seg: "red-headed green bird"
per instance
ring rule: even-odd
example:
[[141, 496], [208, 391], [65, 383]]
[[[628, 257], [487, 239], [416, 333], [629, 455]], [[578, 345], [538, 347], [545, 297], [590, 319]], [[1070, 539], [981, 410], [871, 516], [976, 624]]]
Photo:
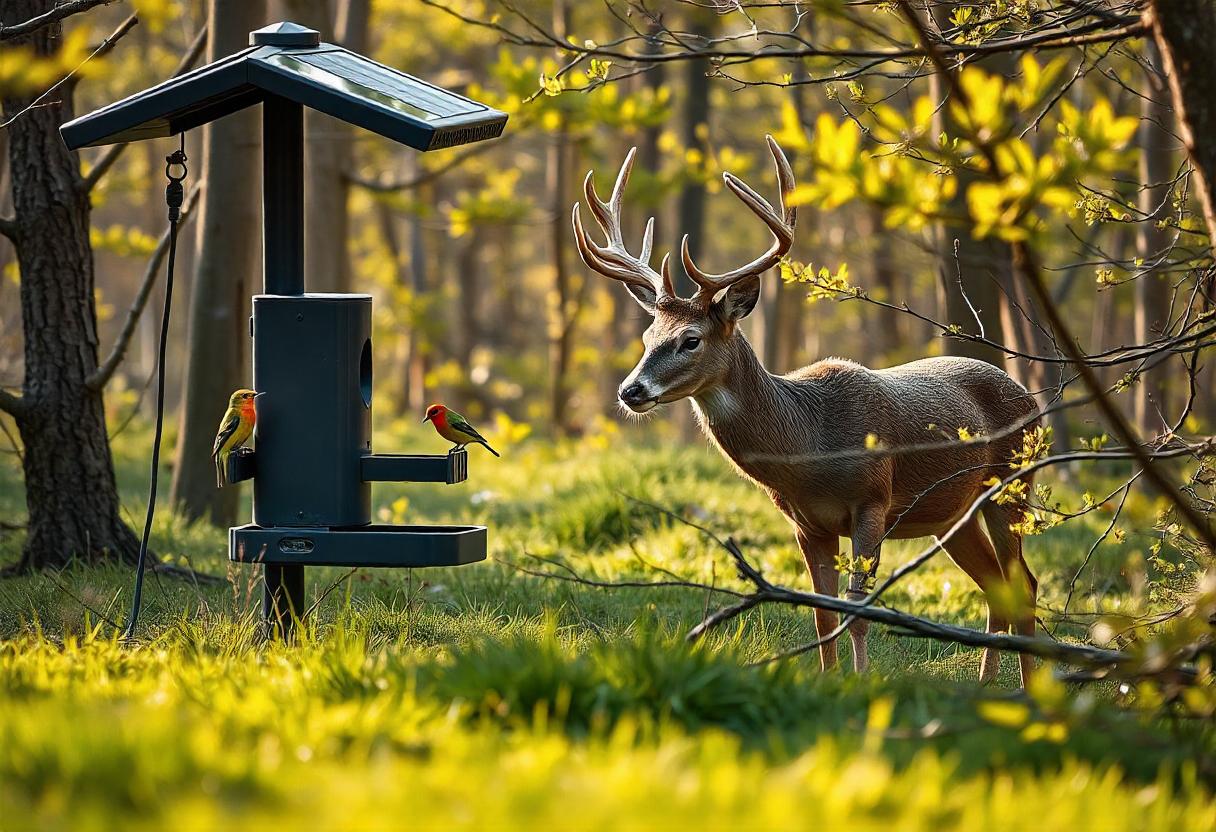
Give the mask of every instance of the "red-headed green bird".
[[464, 417], [441, 404], [433, 404], [427, 410], [423, 422], [430, 421], [440, 436], [453, 443], [457, 448], [462, 448], [469, 444], [481, 444], [496, 457], [500, 456]]
[[260, 394], [248, 389], [241, 389], [234, 392], [230, 398], [228, 408], [221, 420], [213, 446], [212, 457], [216, 465], [217, 487], [222, 487], [227, 484], [227, 460], [231, 452], [243, 446], [253, 433], [256, 422], [255, 400]]

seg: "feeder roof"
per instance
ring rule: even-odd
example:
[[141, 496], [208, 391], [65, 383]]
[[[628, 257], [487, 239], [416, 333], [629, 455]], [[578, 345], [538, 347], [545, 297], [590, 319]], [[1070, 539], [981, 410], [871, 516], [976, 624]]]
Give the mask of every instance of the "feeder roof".
[[277, 95], [423, 151], [449, 147], [498, 137], [505, 127], [506, 114], [335, 45], [320, 42], [318, 32], [286, 21], [251, 33], [251, 47], [143, 91], [63, 125], [60, 133], [70, 149], [176, 135]]

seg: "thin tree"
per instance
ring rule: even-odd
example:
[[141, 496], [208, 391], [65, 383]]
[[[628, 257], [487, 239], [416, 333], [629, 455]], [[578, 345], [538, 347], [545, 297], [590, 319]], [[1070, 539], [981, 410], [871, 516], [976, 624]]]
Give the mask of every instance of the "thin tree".
[[[214, 467], [210, 457], [216, 426], [232, 390], [251, 384], [248, 367], [248, 298], [260, 258], [260, 193], [252, 184], [260, 182], [260, 112], [252, 107], [205, 126], [202, 138], [204, 191], [197, 240], [198, 255], [190, 300], [187, 355], [171, 501], [189, 518], [207, 517], [221, 525], [229, 525], [236, 519], [238, 488], [216, 489]], [[247, 47], [249, 32], [263, 24], [265, 6], [261, 0], [210, 0], [208, 16], [208, 63]]]

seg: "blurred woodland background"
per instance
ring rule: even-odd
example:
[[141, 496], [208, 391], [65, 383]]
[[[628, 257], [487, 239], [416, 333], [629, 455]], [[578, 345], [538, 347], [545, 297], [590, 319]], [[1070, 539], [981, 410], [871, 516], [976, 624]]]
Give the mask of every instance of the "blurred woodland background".
[[[2, 0], [0, 14], [0, 800], [20, 828], [251, 825], [250, 819], [329, 826], [560, 827], [585, 818], [587, 828], [1212, 829], [1216, 824], [1216, 465], [1216, 260], [1216, 1], [1183, 0]], [[186, 135], [189, 175], [168, 349], [167, 419], [146, 611], [136, 640], [120, 639], [146, 492], [167, 239], [163, 164], [175, 138], [68, 153], [57, 132], [65, 121], [247, 46], [249, 31], [282, 19], [309, 25], [325, 38], [510, 113], [502, 139], [422, 155], [309, 112], [306, 119], [307, 289], [374, 295], [375, 447], [438, 454], [448, 446], [418, 420], [438, 400], [466, 413], [504, 457], [480, 453], [465, 485], [378, 484], [371, 497], [377, 522], [479, 524], [491, 528], [487, 563], [447, 570], [308, 570], [310, 606], [295, 646], [263, 638], [256, 626], [261, 568], [228, 563], [226, 528], [248, 514], [249, 488], [215, 488], [210, 445], [229, 392], [249, 385], [249, 296], [261, 290], [260, 115], [256, 106]], [[984, 633], [986, 598], [943, 557], [941, 540], [888, 542], [875, 591], [845, 612], [873, 619], [870, 674], [820, 673], [806, 566], [784, 517], [704, 441], [684, 401], [643, 422], [624, 419], [615, 400], [650, 318], [625, 292], [581, 263], [569, 222], [587, 170], [603, 195], [632, 145], [639, 155], [625, 198], [625, 241], [637, 252], [647, 217], [656, 217], [655, 262], [687, 236], [696, 263], [713, 272], [752, 260], [771, 243], [767, 228], [721, 184], [727, 170], [775, 198], [765, 134], [780, 141], [795, 168], [798, 221], [792, 254], [771, 271], [743, 330], [773, 373], [833, 355], [879, 367], [950, 352], [1000, 365], [1035, 393], [1046, 415], [980, 497], [1011, 505], [1039, 584], [1036, 639]], [[980, 637], [1042, 659], [1023, 693], [974, 685]], [[928, 424], [945, 448], [990, 437]], [[871, 434], [857, 453], [899, 455]]]
[[[78, 161], [46, 138], [69, 112], [83, 113], [179, 72], [246, 47], [248, 31], [283, 18], [306, 24], [330, 40], [510, 112], [507, 134], [499, 141], [422, 155], [310, 112], [307, 121], [307, 285], [310, 291], [361, 291], [376, 296], [377, 421], [416, 417], [430, 401], [444, 400], [502, 437], [592, 435], [620, 430], [614, 390], [638, 354], [646, 317], [619, 287], [591, 275], [574, 250], [568, 216], [590, 167], [603, 193], [630, 145], [640, 150], [626, 202], [633, 230], [655, 215], [657, 251], [674, 250], [685, 233], [697, 260], [712, 269], [749, 259], [766, 244], [763, 228], [720, 184], [729, 169], [771, 194], [763, 136], [772, 132], [795, 160], [800, 211], [793, 259], [775, 270], [745, 328], [770, 371], [782, 372], [831, 354], [879, 367], [941, 352], [979, 356], [1004, 366], [1047, 406], [1056, 449], [1098, 451], [1117, 430], [1095, 416], [1093, 382], [1154, 453], [1183, 433], [1209, 433], [1216, 415], [1210, 368], [1200, 356], [1211, 341], [1211, 242], [1202, 212], [1211, 203], [1189, 161], [1168, 68], [1149, 33], [1155, 3], [1016, 0], [971, 3], [781, 2], [572, 3], [403, 0], [278, 0], [85, 3], [73, 15], [24, 37], [8, 29], [0, 69], [6, 129], [0, 130], [0, 215], [11, 240], [55, 237], [64, 229], [13, 204], [27, 167], [62, 167], [89, 250], [47, 248], [26, 262], [79, 274], [78, 324], [99, 355], [76, 379], [82, 402], [103, 400], [111, 434], [151, 414], [157, 326], [158, 274], [165, 252], [162, 161], [174, 139], [82, 152]], [[248, 384], [248, 297], [260, 287], [259, 115], [247, 110], [187, 136], [191, 215], [180, 246], [178, 299], [169, 353], [173, 505], [224, 526], [236, 520], [236, 489], [214, 490], [208, 454], [219, 409], [229, 391]], [[60, 393], [38, 402], [30, 348], [42, 323], [17, 301], [25, 276], [14, 246], [0, 237], [0, 368], [8, 452], [36, 456], [40, 426], [70, 411]], [[130, 535], [88, 528], [43, 547], [31, 516], [32, 562], [55, 563], [74, 549], [130, 551]], [[686, 404], [643, 430], [697, 443]], [[5, 6], [8, 26], [56, 8], [24, 0]], [[1044, 296], [1017, 269], [1018, 251], [1032, 250]], [[105, 476], [106, 459], [91, 473], [58, 469], [58, 484]], [[91, 514], [81, 492], [62, 497], [59, 513]], [[1068, 324], [1066, 339], [1044, 312], [1045, 296]], [[1192, 2], [1198, 27], [1211, 17], [1210, 5]], [[1072, 347], [1089, 357], [1081, 374]], [[944, 52], [919, 48], [927, 36]]]

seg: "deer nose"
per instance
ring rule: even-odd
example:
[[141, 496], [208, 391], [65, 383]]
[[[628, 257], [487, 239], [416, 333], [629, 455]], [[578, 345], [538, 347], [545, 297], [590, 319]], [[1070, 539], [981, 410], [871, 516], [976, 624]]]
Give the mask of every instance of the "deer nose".
[[618, 396], [621, 402], [632, 409], [640, 412], [644, 409], [648, 409], [646, 405], [653, 406], [655, 402], [653, 397], [640, 382], [632, 382], [622, 387], [618, 392]]

